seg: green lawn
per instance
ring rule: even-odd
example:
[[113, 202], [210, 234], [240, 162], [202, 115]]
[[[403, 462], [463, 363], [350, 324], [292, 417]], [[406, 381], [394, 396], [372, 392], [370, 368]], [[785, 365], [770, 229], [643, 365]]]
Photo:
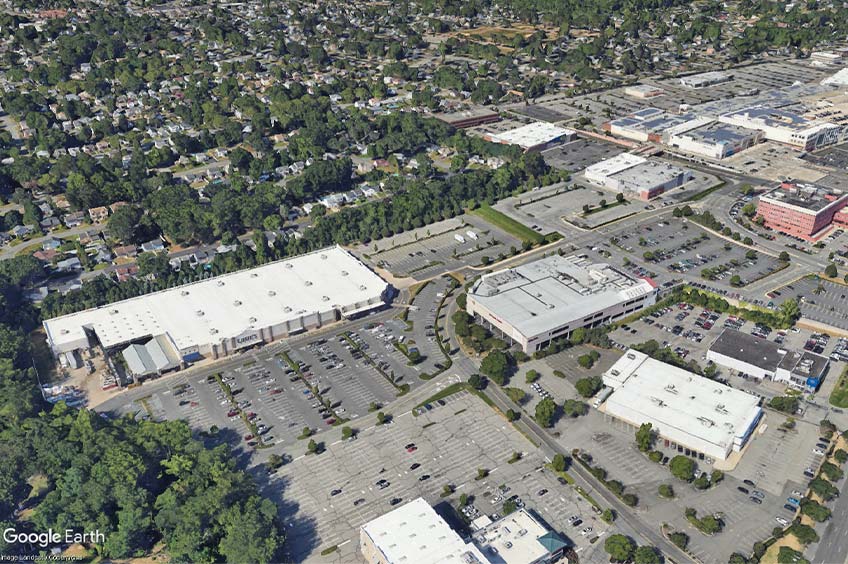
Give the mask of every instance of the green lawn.
[[535, 244], [540, 244], [544, 242], [544, 236], [534, 231], [528, 227], [517, 221], [494, 209], [487, 205], [484, 205], [472, 212], [498, 228], [523, 241], [530, 241]]
[[839, 378], [829, 398], [831, 405], [841, 408], [848, 408], [848, 368], [846, 368]]

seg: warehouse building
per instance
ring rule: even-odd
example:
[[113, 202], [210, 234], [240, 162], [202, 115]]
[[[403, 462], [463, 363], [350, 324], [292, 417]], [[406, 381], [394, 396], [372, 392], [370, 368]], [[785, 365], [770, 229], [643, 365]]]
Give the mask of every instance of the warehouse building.
[[461, 129], [468, 128], [499, 121], [501, 118], [498, 112], [489, 108], [482, 106], [477, 106], [470, 108], [457, 111], [433, 114], [434, 117], [456, 128]]
[[565, 257], [554, 255], [527, 264], [485, 275], [475, 283], [467, 297], [467, 312], [486, 323], [517, 344], [528, 354], [548, 346], [553, 339], [568, 337], [574, 329], [597, 327], [655, 303], [657, 294], [656, 284], [649, 279], [634, 279], [609, 264], [595, 264], [577, 256]]
[[643, 143], [648, 142], [661, 143], [664, 134], [668, 129], [695, 119], [695, 115], [690, 113], [680, 114], [672, 114], [655, 107], [647, 107], [626, 116], [612, 120], [603, 124], [601, 128], [613, 135]]
[[556, 126], [546, 122], [536, 122], [504, 132], [483, 136], [486, 140], [497, 143], [520, 146], [525, 152], [540, 151], [559, 143], [571, 141], [576, 137], [576, 131]]
[[629, 96], [641, 99], [646, 99], [661, 96], [665, 94], [664, 89], [648, 84], [637, 84], [625, 88], [624, 93]]
[[843, 129], [834, 124], [818, 121], [812, 121], [801, 115], [786, 110], [767, 107], [751, 107], [720, 115], [718, 119], [722, 122], [739, 127], [761, 131], [765, 139], [787, 144], [805, 151], [810, 151], [839, 142], [843, 137]]
[[685, 87], [692, 88], [703, 88], [728, 82], [732, 80], [733, 76], [730, 74], [718, 71], [712, 71], [688, 76], [680, 78], [680, 84]]
[[790, 182], [783, 182], [777, 187], [765, 193], [759, 197], [756, 216], [762, 219], [765, 226], [779, 232], [812, 241], [819, 239], [825, 234], [827, 229], [834, 221], [843, 222], [843, 217], [839, 213], [848, 203], [848, 193], [837, 189], [814, 184], [798, 184]]
[[488, 520], [485, 526], [475, 531], [469, 542], [465, 542], [423, 498], [418, 498], [363, 525], [360, 529], [360, 552], [368, 564], [546, 564], [560, 560], [570, 543], [555, 531], [551, 531], [528, 511], [522, 508], [495, 521]]
[[331, 247], [300, 256], [190, 284], [47, 320], [44, 325], [50, 347], [57, 356], [97, 347], [110, 351], [156, 338], [160, 344], [167, 343], [181, 360], [191, 362], [205, 356], [222, 357], [247, 347], [272, 341], [370, 311], [385, 304], [391, 294], [389, 285], [351, 254], [340, 247]]
[[737, 126], [718, 122], [708, 117], [701, 117], [670, 129], [666, 134], [665, 143], [669, 146], [691, 154], [711, 159], [719, 160], [738, 153], [762, 141], [763, 133], [756, 130], [747, 129]]
[[587, 181], [614, 191], [632, 195], [642, 200], [647, 201], [671, 189], [681, 186], [693, 178], [690, 171], [664, 162], [656, 161], [651, 161], [640, 156], [627, 153], [623, 153], [611, 158], [587, 167], [584, 174]]
[[787, 350], [773, 342], [731, 329], [725, 329], [712, 344], [707, 353], [707, 359], [718, 365], [745, 374], [758, 380], [771, 380], [785, 383], [798, 389], [813, 393], [818, 389], [825, 376], [829, 366], [829, 359], [807, 351], [800, 352]]
[[697, 456], [703, 455], [716, 460], [725, 460], [735, 451], [740, 451], [746, 444], [762, 416], [758, 397], [729, 387], [674, 366], [655, 360], [640, 352], [630, 349], [603, 375], [604, 384], [614, 390], [604, 404], [604, 413], [637, 427], [649, 422], [660, 437], [689, 449]]

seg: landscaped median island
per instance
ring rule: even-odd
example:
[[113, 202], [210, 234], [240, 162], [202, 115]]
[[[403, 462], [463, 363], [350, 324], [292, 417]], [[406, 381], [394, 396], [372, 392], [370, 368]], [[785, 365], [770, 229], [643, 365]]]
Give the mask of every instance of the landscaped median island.
[[471, 212], [481, 217], [488, 222], [509, 234], [514, 236], [523, 242], [528, 243], [532, 246], [554, 241], [562, 237], [556, 232], [545, 235], [540, 234], [521, 223], [488, 205], [484, 204]]

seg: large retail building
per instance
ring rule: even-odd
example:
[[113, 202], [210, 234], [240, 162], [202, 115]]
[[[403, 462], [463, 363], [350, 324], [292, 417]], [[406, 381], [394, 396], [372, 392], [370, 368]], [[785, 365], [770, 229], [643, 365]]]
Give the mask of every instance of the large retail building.
[[630, 349], [603, 375], [604, 384], [614, 390], [603, 405], [605, 413], [636, 427], [649, 422], [660, 437], [689, 449], [696, 456], [704, 455], [715, 460], [723, 460], [744, 447], [762, 416], [758, 397], [732, 388], [674, 366], [655, 360], [640, 352]]
[[618, 319], [656, 302], [657, 285], [648, 279], [636, 279], [608, 264], [596, 264], [578, 256], [553, 255], [527, 264], [485, 275], [479, 279], [468, 293], [467, 312], [483, 320], [519, 345], [525, 353], [531, 353], [545, 347], [554, 339], [569, 336], [576, 328], [593, 327]]
[[153, 339], [170, 346], [181, 360], [192, 361], [204, 356], [217, 358], [256, 344], [269, 342], [375, 309], [384, 305], [389, 296], [390, 285], [342, 247], [331, 247], [300, 256], [190, 284], [43, 321], [49, 344], [56, 356], [73, 354], [94, 347], [110, 350]]

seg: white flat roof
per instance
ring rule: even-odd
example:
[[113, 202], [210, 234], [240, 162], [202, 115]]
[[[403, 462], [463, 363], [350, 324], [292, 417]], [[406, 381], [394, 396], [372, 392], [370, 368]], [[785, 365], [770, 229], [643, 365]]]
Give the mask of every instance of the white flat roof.
[[539, 539], [548, 533], [547, 529], [534, 519], [522, 508], [504, 517], [473, 534], [474, 542], [480, 549], [493, 563], [502, 564], [525, 564], [535, 562], [551, 553]]
[[44, 324], [53, 350], [59, 352], [75, 348], [86, 338], [85, 327], [93, 330], [103, 346], [107, 348], [148, 336], [168, 334], [178, 349], [219, 342], [223, 339], [233, 337], [253, 328], [263, 328], [297, 320], [310, 314], [338, 309], [344, 314], [351, 309], [361, 309], [366, 301], [379, 299], [387, 287], [387, 283], [346, 250], [337, 246], [198, 282], [47, 320]]
[[698, 441], [715, 446], [722, 451], [729, 451], [736, 437], [743, 435], [760, 415], [759, 397], [729, 387], [674, 366], [655, 360], [640, 352], [630, 349], [604, 375], [604, 383], [615, 390], [606, 402], [606, 412], [636, 424], [650, 422], [662, 436], [676, 439], [689, 446], [696, 446]]
[[644, 157], [628, 153], [622, 153], [609, 159], [604, 160], [589, 166], [585, 170], [586, 176], [598, 176], [607, 177], [626, 170], [647, 161]]
[[455, 562], [465, 564], [490, 563], [474, 544], [464, 542], [423, 498], [417, 498], [363, 525], [362, 529], [385, 557], [385, 561], [395, 564], [435, 564]]
[[535, 122], [515, 129], [500, 133], [491, 135], [492, 141], [501, 143], [518, 145], [524, 148], [528, 148], [543, 144], [567, 135], [571, 135], [575, 133], [573, 129], [562, 128], [546, 122]]
[[634, 279], [607, 264], [595, 264], [575, 256], [563, 257], [556, 254], [543, 259], [483, 276], [469, 293], [469, 297], [528, 338], [586, 317], [611, 306], [652, 293], [655, 289], [648, 281]]

